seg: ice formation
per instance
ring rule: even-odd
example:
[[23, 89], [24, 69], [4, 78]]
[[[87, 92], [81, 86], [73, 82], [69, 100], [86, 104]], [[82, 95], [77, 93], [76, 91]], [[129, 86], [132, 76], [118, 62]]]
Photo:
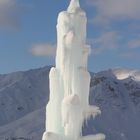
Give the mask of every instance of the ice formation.
[[70, 4], [67, 11], [63, 11], [59, 13], [58, 19], [57, 30], [57, 46], [56, 63], [56, 67], [53, 67], [50, 72], [50, 99], [48, 104], [46, 108], [46, 131], [43, 136], [42, 140], [104, 140], [105, 138], [104, 134], [99, 134], [91, 136], [82, 137], [82, 126], [84, 121], [88, 119], [92, 115], [94, 118], [96, 115], [101, 113], [98, 107], [89, 105], [89, 101], [90, 75], [87, 69], [87, 64], [88, 56], [90, 53], [90, 46], [86, 44], [86, 26], [87, 20], [85, 12], [80, 8], [79, 0], [71, 0]]

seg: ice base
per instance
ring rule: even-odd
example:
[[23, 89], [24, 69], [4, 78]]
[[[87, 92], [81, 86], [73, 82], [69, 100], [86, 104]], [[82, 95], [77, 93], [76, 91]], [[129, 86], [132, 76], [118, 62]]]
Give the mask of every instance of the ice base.
[[64, 136], [50, 132], [45, 132], [43, 136], [42, 140], [104, 140], [105, 139], [105, 135], [100, 133], [99, 134], [86, 136], [80, 137], [76, 139]]

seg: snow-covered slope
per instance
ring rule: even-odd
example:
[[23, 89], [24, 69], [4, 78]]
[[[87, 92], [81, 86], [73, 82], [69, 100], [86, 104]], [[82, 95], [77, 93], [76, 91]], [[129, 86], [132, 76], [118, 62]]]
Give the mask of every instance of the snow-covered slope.
[[[0, 112], [3, 112], [1, 113], [0, 114], [0, 126], [4, 125], [20, 118], [29, 113], [44, 106], [48, 100], [48, 95], [49, 91], [48, 84], [49, 80], [48, 79], [48, 75], [50, 68], [51, 67], [46, 67], [42, 69], [32, 70], [25, 72], [21, 72], [13, 73], [5, 75], [0, 75]], [[45, 95], [45, 99], [44, 97]]]
[[[135, 76], [133, 75], [134, 71], [125, 69], [115, 69], [113, 70], [109, 70], [94, 74], [92, 73], [90, 96], [90, 104], [95, 104], [101, 107], [102, 114], [94, 120], [91, 118], [88, 123], [83, 128], [83, 133], [84, 135], [93, 133], [102, 132], [107, 136], [106, 140], [139, 140], [140, 138], [140, 82], [137, 77], [140, 77], [140, 72], [135, 70]], [[46, 67], [38, 69], [22, 72], [18, 72], [10, 74], [4, 75], [0, 75], [0, 136], [0, 140], [4, 140], [9, 137], [21, 138], [23, 137], [27, 139], [36, 140], [41, 140], [41, 136], [44, 131], [45, 115], [45, 106], [48, 101], [49, 92], [48, 85], [48, 76], [50, 67]], [[122, 73], [128, 75], [122, 78]]]
[[125, 79], [129, 77], [132, 77], [134, 80], [139, 81], [140, 81], [140, 70], [133, 70], [127, 69], [117, 68], [113, 70], [113, 73], [116, 75], [117, 79], [121, 79], [119, 80], [124, 79]]
[[[19, 140], [19, 138], [24, 138], [28, 140], [28, 139], [31, 140], [41, 140], [41, 136], [45, 127], [44, 121], [45, 119], [45, 108], [42, 108], [40, 109], [30, 113], [29, 114], [24, 116], [19, 119], [17, 119], [17, 120], [7, 124], [8, 125], [5, 125], [1, 127], [0, 128], [0, 140], [8, 140], [6, 139], [11, 140], [11, 139], [13, 140], [12, 138], [16, 138], [14, 140]], [[21, 139], [23, 140], [25, 139]]]

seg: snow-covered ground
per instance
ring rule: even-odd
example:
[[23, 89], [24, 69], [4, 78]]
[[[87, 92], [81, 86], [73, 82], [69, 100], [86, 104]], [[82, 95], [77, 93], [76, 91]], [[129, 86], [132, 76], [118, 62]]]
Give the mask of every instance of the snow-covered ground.
[[[83, 130], [83, 135], [101, 132], [107, 135], [107, 140], [139, 140], [140, 138], [140, 81], [140, 71], [124, 69], [117, 68], [119, 69], [109, 70], [103, 71], [95, 74], [91, 73], [92, 77], [91, 81], [90, 98], [90, 103], [98, 106], [101, 108], [102, 114], [94, 119], [91, 118], [88, 123], [84, 125]], [[38, 69], [31, 70], [24, 72], [18, 72], [4, 75], [0, 75], [0, 140], [4, 140], [11, 137], [19, 138], [23, 138], [34, 140], [41, 140], [41, 137], [44, 131], [45, 124], [45, 106], [48, 101], [49, 93], [49, 83], [48, 76], [50, 67], [46, 67]]]
[[132, 77], [134, 80], [139, 81], [140, 81], [140, 71], [138, 70], [133, 70], [127, 69], [117, 68], [113, 70], [113, 73], [116, 75], [117, 79], [121, 79], [119, 80], [124, 79], [125, 79], [129, 77]]

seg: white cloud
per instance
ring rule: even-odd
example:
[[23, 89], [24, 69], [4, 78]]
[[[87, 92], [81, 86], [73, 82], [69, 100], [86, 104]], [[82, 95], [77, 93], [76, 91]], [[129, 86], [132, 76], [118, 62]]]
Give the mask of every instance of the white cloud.
[[7, 27], [5, 28], [13, 27], [15, 28], [17, 26], [18, 20], [17, 12], [18, 8], [17, 9], [17, 4], [16, 0], [0, 0], [0, 27], [2, 28]]
[[140, 38], [138, 38], [136, 39], [130, 40], [128, 43], [128, 47], [133, 49], [140, 48]]
[[109, 22], [110, 20], [115, 19], [128, 19], [126, 18], [133, 19], [140, 19], [140, 0], [87, 0], [88, 5], [90, 5], [94, 6], [97, 12], [97, 14], [95, 18], [92, 20], [96, 23], [100, 23], [104, 24]]
[[48, 44], [34, 44], [31, 49], [30, 51], [33, 55], [38, 56], [55, 56], [56, 52], [56, 45]]
[[121, 57], [127, 59], [140, 59], [140, 56], [138, 52], [123, 52], [125, 53], [121, 53], [120, 56]]
[[98, 37], [94, 39], [89, 40], [89, 43], [92, 44], [93, 47], [92, 52], [94, 54], [99, 54], [107, 50], [110, 50], [115, 49], [119, 46], [119, 42], [121, 38], [121, 36], [117, 33], [119, 32], [111, 31], [109, 32], [105, 32], [103, 33]]

